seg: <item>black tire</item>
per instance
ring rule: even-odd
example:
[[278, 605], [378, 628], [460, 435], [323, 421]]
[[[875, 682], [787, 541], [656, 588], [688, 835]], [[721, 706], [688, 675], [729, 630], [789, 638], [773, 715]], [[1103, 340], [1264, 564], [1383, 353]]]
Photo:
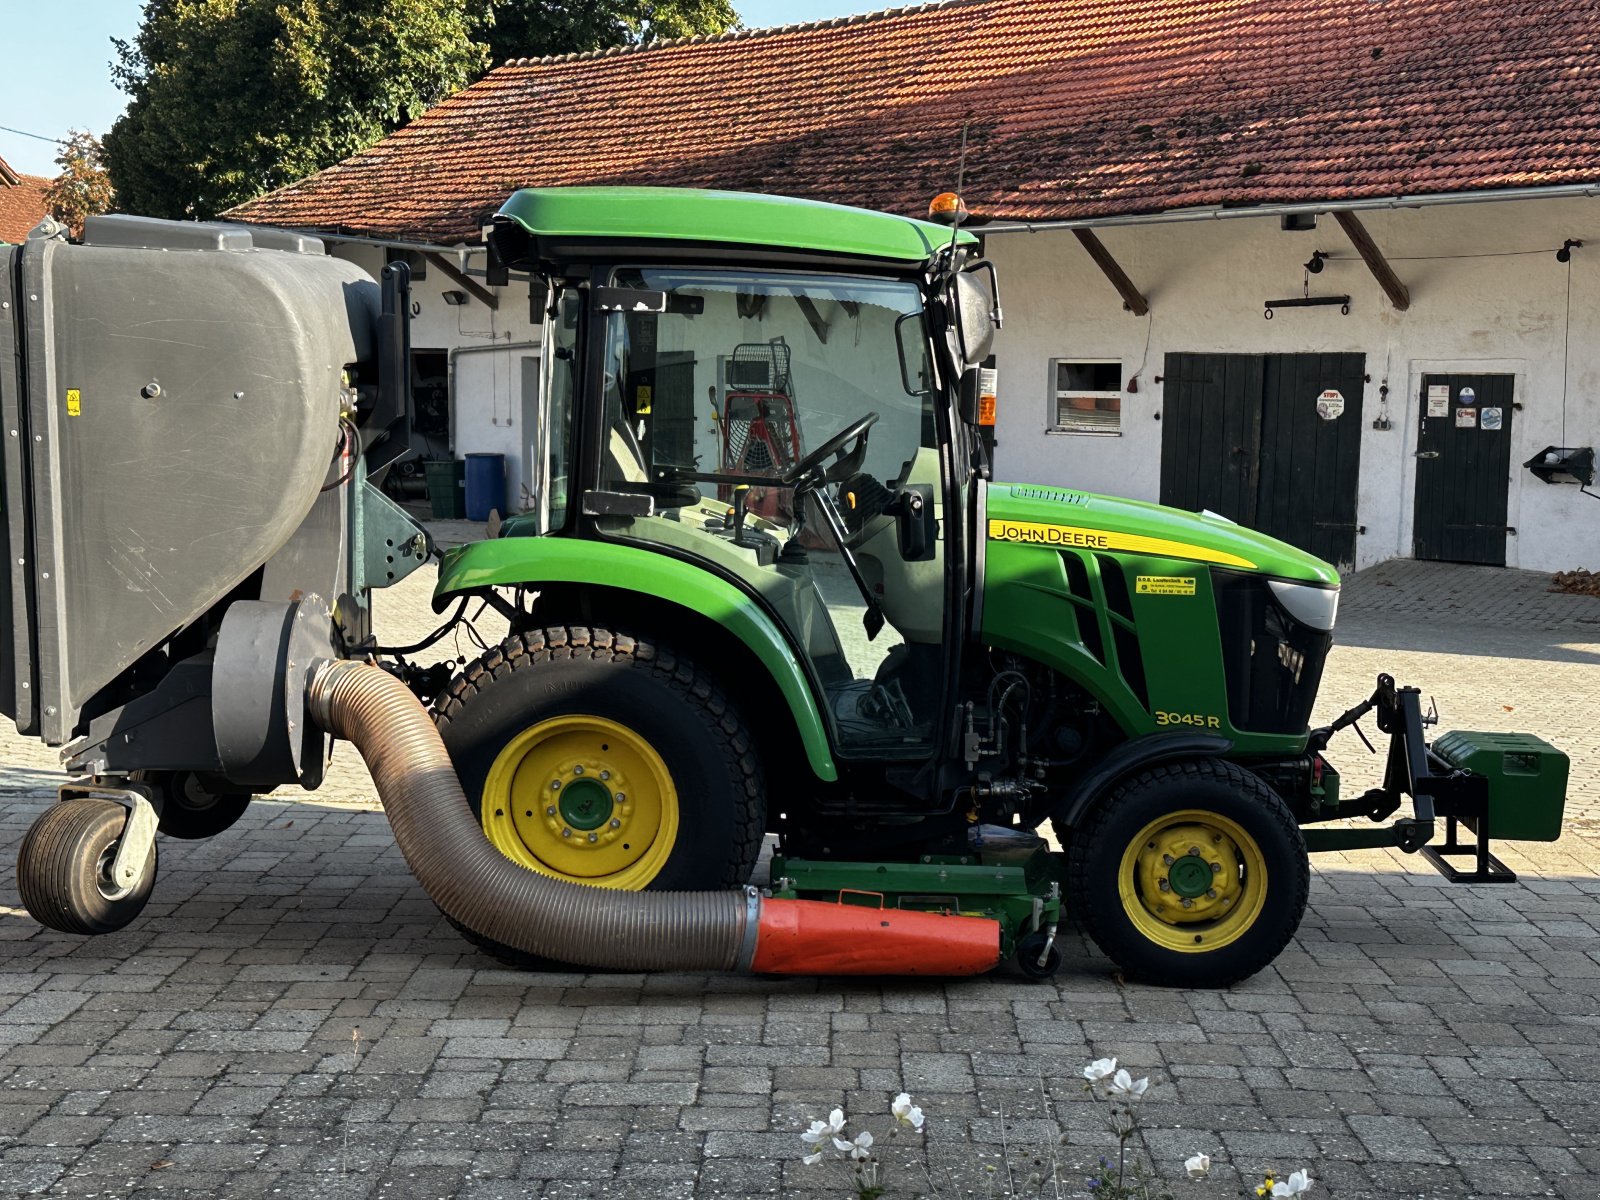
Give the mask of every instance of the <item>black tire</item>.
[[[1258, 776], [1226, 760], [1204, 759], [1151, 767], [1120, 782], [1093, 807], [1072, 837], [1066, 864], [1069, 907], [1096, 943], [1130, 977], [1163, 987], [1228, 987], [1269, 965], [1293, 937], [1307, 905], [1310, 863], [1300, 830], [1280, 797]], [[1183, 852], [1177, 844], [1204, 841]], [[1153, 890], [1144, 881], [1161, 874]], [[1190, 836], [1201, 828], [1212, 836]]]
[[227, 786], [226, 781], [189, 771], [151, 772], [144, 781], [162, 792], [162, 803], [158, 828], [162, 834], [182, 840], [198, 840], [212, 837], [225, 831], [240, 819], [254, 798], [250, 793], [224, 790]]
[[[702, 890], [735, 887], [748, 881], [759, 854], [765, 830], [765, 787], [754, 740], [741, 715], [709, 675], [686, 656], [646, 638], [597, 628], [557, 627], [515, 635], [465, 668], [436, 706], [435, 719], [475, 815], [481, 819], [484, 788], [496, 759], [514, 739], [540, 722], [563, 716], [590, 716], [622, 724], [647, 743], [664, 763], [677, 796], [678, 831], [662, 866], [644, 886], [649, 890]], [[463, 930], [476, 945], [513, 966], [534, 967], [553, 965]]]
[[118, 894], [107, 874], [128, 816], [128, 810], [111, 800], [75, 799], [54, 804], [35, 820], [22, 840], [17, 863], [17, 884], [24, 905], [30, 914], [43, 925], [62, 932], [89, 935], [113, 932], [127, 926], [144, 908], [153, 887], [157, 870], [157, 850], [153, 840], [139, 881], [129, 892]]
[[1047, 933], [1041, 931], [1026, 935], [1018, 942], [1014, 956], [1017, 969], [1027, 979], [1037, 982], [1049, 981], [1058, 972], [1062, 963], [1062, 957], [1059, 947]]

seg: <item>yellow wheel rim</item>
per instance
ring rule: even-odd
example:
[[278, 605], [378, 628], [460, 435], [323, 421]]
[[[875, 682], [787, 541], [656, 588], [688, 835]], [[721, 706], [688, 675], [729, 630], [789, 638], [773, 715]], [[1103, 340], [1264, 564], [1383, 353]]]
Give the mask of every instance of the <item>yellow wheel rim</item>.
[[543, 874], [624, 890], [642, 890], [660, 873], [676, 843], [679, 826], [679, 803], [671, 776], [659, 753], [645, 738], [618, 722], [591, 715], [569, 715], [541, 721], [516, 736], [498, 754], [487, 775], [481, 805], [482, 824], [490, 841], [507, 857]]
[[1234, 942], [1253, 926], [1265, 907], [1268, 884], [1265, 856], [1254, 838], [1239, 823], [1213, 812], [1185, 809], [1150, 821], [1126, 847], [1119, 867], [1118, 884], [1123, 910], [1140, 934], [1162, 947], [1184, 953], [1208, 953]]

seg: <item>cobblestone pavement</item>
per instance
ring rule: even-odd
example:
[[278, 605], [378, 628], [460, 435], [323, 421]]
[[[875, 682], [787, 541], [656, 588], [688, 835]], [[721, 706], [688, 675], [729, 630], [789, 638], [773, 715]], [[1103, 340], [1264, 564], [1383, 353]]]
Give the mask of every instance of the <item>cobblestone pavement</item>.
[[[1505, 849], [1522, 882], [1477, 890], [1447, 885], [1421, 861], [1379, 851], [1319, 858], [1305, 926], [1271, 971], [1225, 993], [1126, 986], [1075, 936], [1056, 982], [1039, 986], [1006, 976], [955, 983], [783, 980], [672, 975], [521, 975], [500, 969], [456, 938], [406, 872], [359, 763], [344, 749], [328, 785], [312, 797], [286, 791], [256, 804], [237, 828], [209, 843], [162, 842], [161, 877], [146, 916], [121, 934], [88, 940], [43, 932], [19, 909], [9, 870], [0, 884], [0, 1100], [0, 1196], [249, 1198], [845, 1195], [820, 1168], [800, 1164], [798, 1128], [835, 1105], [877, 1115], [906, 1087], [929, 1113], [928, 1155], [942, 1189], [982, 1180], [977, 1155], [994, 1156], [1003, 1135], [1026, 1175], [1033, 1150], [1063, 1125], [1073, 1195], [1109, 1142], [1077, 1076], [1089, 1059], [1110, 1054], [1156, 1082], [1145, 1105], [1145, 1146], [1169, 1173], [1198, 1148], [1219, 1162], [1210, 1184], [1174, 1184], [1178, 1196], [1231, 1196], [1265, 1169], [1310, 1166], [1319, 1194], [1339, 1197], [1592, 1196], [1600, 1185], [1600, 827], [1593, 711], [1599, 691], [1600, 600], [1547, 595], [1529, 574], [1394, 563], [1353, 578], [1323, 693], [1326, 714], [1354, 703], [1384, 668], [1437, 694], [1446, 726], [1527, 728], [1564, 745], [1577, 759], [1568, 833], [1555, 845]], [[0, 738], [0, 853], [6, 862], [52, 785], [52, 753], [8, 735]], [[383, 598], [385, 629], [425, 630], [427, 578]], [[901, 1195], [928, 1189], [901, 1159], [919, 1140], [900, 1138], [886, 1153]], [[1334, 747], [1353, 787], [1374, 765], [1348, 733]]]

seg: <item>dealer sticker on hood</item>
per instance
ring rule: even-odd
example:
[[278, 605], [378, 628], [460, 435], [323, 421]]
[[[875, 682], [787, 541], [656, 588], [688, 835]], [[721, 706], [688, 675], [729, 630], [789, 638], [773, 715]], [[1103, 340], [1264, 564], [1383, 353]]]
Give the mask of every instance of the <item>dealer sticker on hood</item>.
[[1153, 595], [1192, 596], [1196, 595], [1196, 582], [1194, 577], [1149, 576], [1141, 575], [1136, 577], [1136, 593]]

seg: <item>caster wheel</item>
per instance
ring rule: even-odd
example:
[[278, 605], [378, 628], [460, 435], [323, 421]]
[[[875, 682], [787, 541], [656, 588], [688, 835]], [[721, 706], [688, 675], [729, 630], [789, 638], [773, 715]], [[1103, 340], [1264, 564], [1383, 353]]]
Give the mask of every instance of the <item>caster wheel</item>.
[[77, 799], [58, 803], [37, 818], [23, 839], [17, 861], [17, 885], [26, 910], [40, 923], [62, 932], [87, 935], [113, 932], [126, 926], [139, 915], [149, 898], [157, 872], [157, 850], [153, 841], [138, 879], [129, 886], [117, 886], [110, 873], [129, 810], [111, 800]]
[[1043, 931], [1030, 934], [1019, 941], [1015, 955], [1015, 962], [1020, 972], [1029, 980], [1046, 981], [1053, 977], [1061, 967], [1062, 957], [1058, 947]]
[[144, 781], [161, 792], [162, 804], [158, 827], [162, 834], [182, 840], [196, 840], [212, 837], [231, 827], [243, 814], [254, 797], [250, 793], [222, 790], [234, 786], [219, 778], [190, 771], [152, 773]]

